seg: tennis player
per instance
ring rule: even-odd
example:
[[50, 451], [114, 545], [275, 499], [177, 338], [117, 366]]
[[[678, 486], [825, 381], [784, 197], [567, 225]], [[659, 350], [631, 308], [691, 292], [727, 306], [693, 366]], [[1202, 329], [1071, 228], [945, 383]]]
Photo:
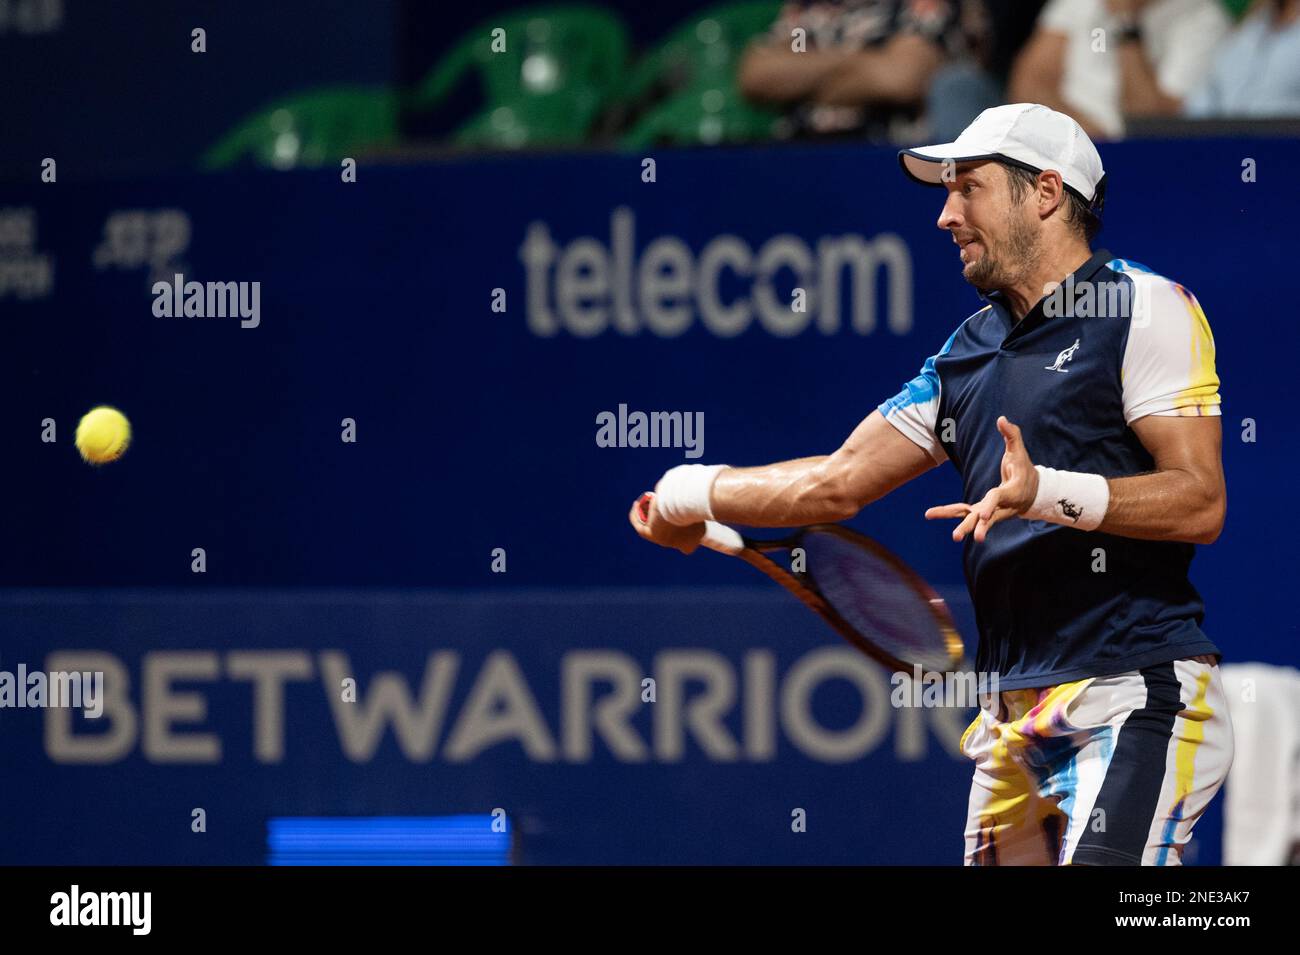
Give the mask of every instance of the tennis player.
[[977, 670], [997, 677], [1000, 691], [965, 731], [960, 748], [975, 763], [965, 834], [966, 864], [1177, 865], [1195, 824], [1228, 773], [1234, 746], [1215, 645], [1202, 631], [1203, 603], [1187, 576], [1195, 545], [1213, 543], [1223, 527], [1226, 505], [1213, 337], [1202, 309], [1188, 289], [1136, 263], [1091, 248], [1103, 203], [1105, 176], [1098, 152], [1076, 121], [1038, 104], [1013, 104], [985, 110], [953, 143], [903, 150], [899, 161], [909, 178], [947, 190], [937, 225], [951, 234], [965, 278], [987, 303], [963, 322], [899, 393], [878, 406], [834, 453], [751, 468], [684, 464], [663, 474], [644, 523], [633, 506], [628, 518], [641, 537], [690, 553], [699, 544], [705, 519], [752, 526], [785, 527], [844, 520], [911, 479], [948, 460], [962, 476], [964, 501], [930, 508], [925, 517], [954, 519], [979, 630]]

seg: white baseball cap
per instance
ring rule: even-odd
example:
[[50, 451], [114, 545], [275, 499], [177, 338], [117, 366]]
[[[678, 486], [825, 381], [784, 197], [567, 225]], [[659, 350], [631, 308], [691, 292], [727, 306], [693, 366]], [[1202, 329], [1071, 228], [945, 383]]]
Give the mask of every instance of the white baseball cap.
[[1018, 103], [985, 109], [952, 143], [925, 146], [899, 151], [899, 161], [907, 175], [924, 185], [942, 184], [944, 167], [963, 162], [998, 159], [1038, 172], [1050, 169], [1059, 172], [1066, 187], [1088, 204], [1094, 213], [1100, 213], [1104, 198], [1105, 173], [1098, 152], [1089, 137], [1073, 118], [1038, 104]]

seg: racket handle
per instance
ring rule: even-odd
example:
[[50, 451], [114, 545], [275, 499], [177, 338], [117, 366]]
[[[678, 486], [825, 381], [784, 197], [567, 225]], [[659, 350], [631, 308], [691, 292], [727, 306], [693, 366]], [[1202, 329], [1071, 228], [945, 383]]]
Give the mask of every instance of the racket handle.
[[733, 556], [738, 555], [745, 547], [744, 541], [740, 534], [732, 527], [715, 521], [705, 521], [705, 534], [701, 541], [703, 545], [713, 550]]
[[[738, 555], [745, 547], [744, 540], [736, 530], [724, 524], [710, 520], [705, 522], [705, 533], [701, 541], [702, 545], [716, 551], [733, 556]], [[643, 523], [649, 519], [649, 503], [653, 496], [653, 492], [644, 492], [638, 500], [637, 505], [638, 515]]]

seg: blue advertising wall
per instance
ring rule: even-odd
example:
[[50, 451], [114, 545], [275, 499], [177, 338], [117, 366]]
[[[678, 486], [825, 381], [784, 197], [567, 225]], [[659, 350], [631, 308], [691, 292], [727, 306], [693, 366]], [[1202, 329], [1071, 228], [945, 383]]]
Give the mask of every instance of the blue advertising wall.
[[[746, 464], [830, 451], [978, 306], [947, 235], [935, 227], [941, 195], [905, 182], [890, 149], [842, 147], [658, 153], [651, 182], [639, 155], [524, 157], [360, 169], [355, 184], [330, 171], [11, 187], [0, 194], [0, 390], [12, 429], [2, 478], [7, 500], [0, 668], [41, 665], [58, 651], [88, 653], [131, 682], [117, 724], [54, 726], [49, 711], [0, 711], [1, 767], [22, 782], [0, 796], [3, 861], [259, 862], [269, 815], [451, 814], [505, 808], [518, 823], [521, 859], [538, 862], [957, 862], [969, 769], [954, 747], [970, 712], [875, 710], [886, 675], [854, 659], [806, 611], [735, 562], [644, 546], [624, 523], [629, 502], [667, 467], [689, 460]], [[1228, 526], [1191, 569], [1208, 607], [1204, 627], [1230, 659], [1293, 663], [1297, 626], [1283, 601], [1296, 571], [1288, 526], [1276, 515], [1277, 482], [1294, 467], [1295, 425], [1285, 406], [1286, 362], [1300, 338], [1283, 296], [1300, 244], [1289, 229], [1300, 201], [1284, 182], [1296, 147], [1287, 141], [1116, 144], [1103, 152], [1112, 184], [1101, 246], [1178, 279], [1200, 297], [1215, 335], [1224, 414]], [[968, 642], [975, 640], [950, 524], [924, 521], [925, 507], [959, 499], [959, 480], [945, 466], [870, 507], [852, 522], [896, 550], [953, 601]], [[619, 683], [577, 697], [582, 654], [595, 651], [617, 672], [681, 684], [681, 696], [626, 711], [628, 734], [596, 732], [587, 754], [579, 714]], [[261, 283], [257, 327], [227, 318], [157, 317], [152, 285], [181, 273], [187, 281]], [[620, 408], [703, 413], [704, 450], [598, 447], [597, 416]], [[438, 724], [361, 731], [331, 704], [340, 672], [356, 677], [364, 713], [390, 671]], [[136, 443], [120, 463], [89, 469], [71, 449], [76, 418], [96, 403], [114, 403], [132, 418]], [[291, 651], [280, 719], [259, 715], [248, 671], [273, 673], [270, 650]], [[253, 741], [281, 726], [279, 759], [260, 757]], [[189, 832], [192, 808], [208, 810], [209, 839]], [[821, 731], [841, 741], [844, 761], [812, 742]], [[1202, 833], [1201, 862], [1218, 858], [1212, 824]], [[426, 685], [428, 660], [442, 652], [451, 663]], [[806, 314], [787, 307], [794, 287], [810, 292]], [[809, 811], [808, 833], [790, 833], [793, 809]], [[407, 753], [402, 732], [425, 741]]]
[[[957, 863], [969, 772], [954, 747], [970, 716], [962, 709], [892, 708], [888, 675], [854, 650], [829, 640], [816, 619], [783, 593], [726, 588], [475, 593], [386, 592], [13, 595], [0, 608], [16, 630], [0, 664], [42, 660], [51, 671], [100, 670], [111, 691], [99, 720], [28, 709], [4, 712], [2, 767], [16, 783], [5, 794], [4, 862], [257, 864], [267, 856], [265, 821], [284, 816], [432, 816], [504, 810], [516, 829], [516, 860], [525, 864]], [[261, 699], [249, 671], [282, 674], [277, 699]], [[357, 702], [342, 702], [342, 680], [357, 680]], [[190, 831], [195, 808], [206, 812], [206, 833]], [[655, 700], [642, 702], [642, 679], [655, 680]], [[806, 813], [807, 832], [792, 832], [794, 811]]]

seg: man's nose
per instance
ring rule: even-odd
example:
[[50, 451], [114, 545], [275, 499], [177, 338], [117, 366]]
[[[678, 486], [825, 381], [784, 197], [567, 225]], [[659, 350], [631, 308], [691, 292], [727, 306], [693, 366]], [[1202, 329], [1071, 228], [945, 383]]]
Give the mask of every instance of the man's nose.
[[954, 192], [948, 195], [937, 222], [938, 228], [949, 232], [955, 227], [960, 227], [962, 223], [962, 217], [959, 211], [959, 195]]

